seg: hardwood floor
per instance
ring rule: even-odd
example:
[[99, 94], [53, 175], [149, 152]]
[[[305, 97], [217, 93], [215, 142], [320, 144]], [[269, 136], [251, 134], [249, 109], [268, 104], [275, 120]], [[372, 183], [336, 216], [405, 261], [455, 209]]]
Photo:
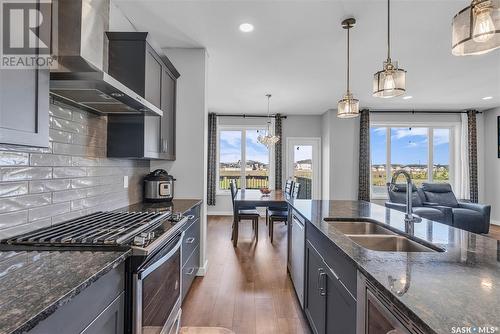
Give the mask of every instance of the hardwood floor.
[[500, 240], [500, 226], [491, 224], [490, 227], [489, 234], [487, 236], [491, 237], [495, 239]]
[[282, 223], [275, 223], [274, 244], [270, 243], [264, 220], [260, 220], [258, 244], [254, 239], [250, 221], [240, 223], [238, 247], [234, 249], [230, 240], [232, 217], [224, 216], [209, 216], [208, 221], [208, 241], [207, 246], [209, 266], [206, 276], [196, 278], [183, 305], [182, 326], [218, 326], [232, 329], [236, 334], [249, 333], [284, 333], [310, 333], [307, 322], [302, 313], [286, 268], [286, 226]]

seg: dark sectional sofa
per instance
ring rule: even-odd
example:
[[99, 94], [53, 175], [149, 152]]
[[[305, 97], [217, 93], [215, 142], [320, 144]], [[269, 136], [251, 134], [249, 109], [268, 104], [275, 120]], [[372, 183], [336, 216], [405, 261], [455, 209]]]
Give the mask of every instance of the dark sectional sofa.
[[[461, 201], [457, 200], [451, 188], [450, 184], [424, 183], [421, 188], [413, 186], [412, 193], [412, 199], [413, 213], [423, 218], [439, 222], [465, 230], [476, 233], [488, 233], [489, 231], [491, 206]], [[405, 212], [406, 208], [406, 184], [398, 184], [394, 187], [388, 187], [390, 201], [385, 203], [386, 207]]]

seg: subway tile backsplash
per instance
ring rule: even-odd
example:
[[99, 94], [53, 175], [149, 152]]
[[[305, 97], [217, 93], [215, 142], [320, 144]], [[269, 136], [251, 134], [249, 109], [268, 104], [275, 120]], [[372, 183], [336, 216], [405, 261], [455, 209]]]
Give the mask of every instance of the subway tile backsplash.
[[[51, 102], [50, 109], [50, 148], [29, 147], [0, 144], [0, 238], [2, 238], [57, 223], [100, 210], [111, 210], [142, 200], [142, 177], [149, 172], [149, 161], [106, 158], [107, 118], [76, 109], [57, 102]], [[124, 175], [129, 177], [129, 188], [123, 188]]]

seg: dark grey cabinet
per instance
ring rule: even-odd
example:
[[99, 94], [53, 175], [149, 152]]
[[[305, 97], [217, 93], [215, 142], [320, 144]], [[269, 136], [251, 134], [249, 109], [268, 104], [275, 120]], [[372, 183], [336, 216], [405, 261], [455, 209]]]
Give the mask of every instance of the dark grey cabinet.
[[200, 246], [201, 248], [200, 239], [200, 210], [201, 208], [199, 204], [184, 213], [184, 214], [188, 219], [183, 228], [184, 232], [184, 236], [182, 248], [182, 301], [185, 298], [197, 274], [200, 264]]
[[124, 297], [125, 275], [124, 262], [110, 271], [86, 288], [71, 300], [67, 303], [60, 307], [51, 315], [28, 332], [31, 334], [64, 333], [107, 334], [120, 334], [124, 332]]
[[80, 333], [82, 334], [120, 334], [124, 333], [124, 293], [121, 293], [95, 320]]
[[325, 333], [326, 323], [326, 287], [322, 287], [326, 273], [325, 270], [325, 265], [320, 255], [308, 241], [306, 244], [306, 285], [305, 308], [305, 312], [312, 330], [315, 334]]
[[49, 147], [49, 70], [21, 69], [5, 69], [0, 71], [0, 143], [42, 147]]
[[309, 224], [306, 229], [307, 233], [305, 264], [306, 279], [305, 286], [306, 287], [304, 309], [312, 330], [317, 334], [356, 334], [356, 270], [353, 264], [345, 263], [339, 252], [326, 237]]
[[157, 53], [148, 41], [148, 34], [141, 32], [108, 32], [109, 46], [109, 58], [108, 73], [156, 106], [162, 110], [163, 116], [123, 115], [108, 115], [108, 157], [175, 160], [176, 96], [177, 77], [181, 76], [166, 56]]

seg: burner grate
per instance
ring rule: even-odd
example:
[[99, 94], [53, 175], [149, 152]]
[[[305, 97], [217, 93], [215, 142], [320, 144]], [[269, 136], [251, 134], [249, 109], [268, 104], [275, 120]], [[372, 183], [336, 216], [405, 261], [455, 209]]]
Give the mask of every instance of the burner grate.
[[120, 245], [127, 244], [137, 235], [143, 231], [158, 224], [163, 220], [168, 217], [169, 213], [121, 212], [97, 212], [88, 215], [70, 220], [48, 228], [44, 228], [7, 239], [5, 242], [9, 244], [28, 245]]

